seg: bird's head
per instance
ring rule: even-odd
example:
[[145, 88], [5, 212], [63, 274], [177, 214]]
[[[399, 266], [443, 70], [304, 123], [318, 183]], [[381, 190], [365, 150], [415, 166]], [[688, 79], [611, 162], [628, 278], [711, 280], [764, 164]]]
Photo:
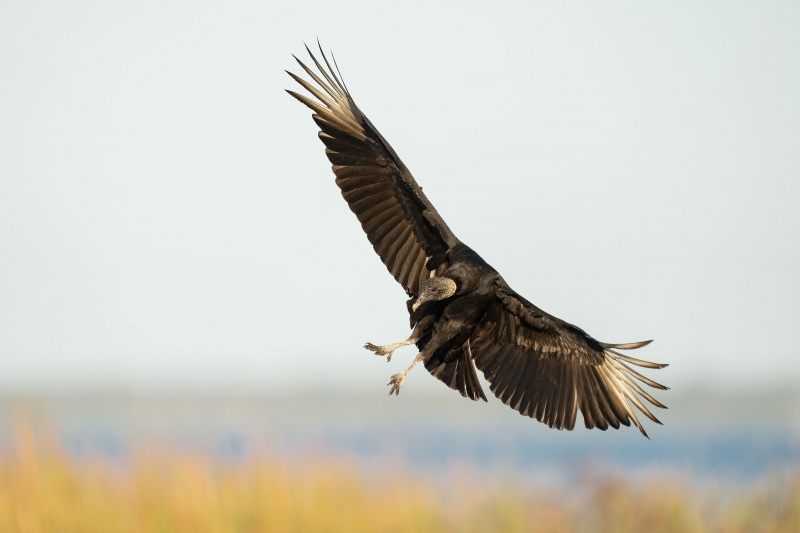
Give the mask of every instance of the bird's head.
[[412, 306], [412, 310], [416, 311], [420, 306], [429, 301], [441, 301], [454, 295], [457, 287], [455, 281], [447, 277], [435, 277], [429, 279], [424, 282], [421, 288], [420, 294], [417, 300]]

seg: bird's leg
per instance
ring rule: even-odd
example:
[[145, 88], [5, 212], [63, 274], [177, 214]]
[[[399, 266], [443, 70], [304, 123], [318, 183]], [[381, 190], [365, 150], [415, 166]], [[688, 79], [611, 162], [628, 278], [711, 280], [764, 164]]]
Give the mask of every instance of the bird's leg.
[[392, 387], [389, 393], [390, 397], [393, 394], [398, 395], [407, 375], [415, 365], [424, 360], [424, 352], [420, 352], [415, 358], [409, 367], [405, 370], [392, 376], [387, 386], [391, 385]]
[[403, 341], [380, 346], [377, 346], [371, 343], [366, 343], [363, 347], [369, 350], [375, 352], [376, 355], [386, 355], [388, 363], [391, 359], [394, 351], [399, 348], [414, 343], [419, 339], [413, 332], [410, 337]]
[[420, 320], [417, 324], [412, 335], [421, 338], [430, 333], [431, 338], [427, 341], [423, 349], [417, 355], [409, 367], [405, 370], [392, 376], [388, 384], [392, 387], [389, 394], [399, 395], [399, 392], [408, 374], [418, 363], [423, 362], [427, 364], [428, 361], [439, 348], [453, 336], [452, 328], [457, 327], [452, 322], [437, 330], [434, 328], [435, 318], [433, 315], [428, 315]]
[[371, 343], [366, 343], [363, 347], [376, 353], [376, 355], [387, 355], [387, 363], [391, 360], [393, 352], [397, 349], [401, 347], [416, 343], [420, 339], [425, 335], [429, 333], [433, 321], [433, 317], [425, 317], [417, 323], [411, 335], [406, 340], [381, 346], [377, 346]]

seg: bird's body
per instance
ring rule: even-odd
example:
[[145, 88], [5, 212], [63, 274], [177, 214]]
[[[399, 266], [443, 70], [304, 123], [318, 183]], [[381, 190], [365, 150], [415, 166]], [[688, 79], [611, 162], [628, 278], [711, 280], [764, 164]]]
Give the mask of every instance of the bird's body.
[[384, 264], [409, 295], [408, 307], [413, 331], [407, 340], [378, 347], [368, 343], [365, 347], [390, 359], [395, 349], [414, 343], [420, 351], [409, 369], [392, 376], [390, 394], [399, 393], [408, 372], [421, 361], [432, 375], [468, 398], [486, 400], [476, 372], [476, 365], [491, 384], [492, 393], [514, 409], [558, 429], [573, 429], [578, 411], [582, 413], [586, 427], [604, 429], [633, 423], [646, 435], [630, 404], [660, 424], [636, 394], [658, 407], [665, 407], [643, 390], [633, 378], [652, 387], [667, 389], [632, 370], [626, 363], [655, 369], [667, 366], [630, 358], [615, 350], [639, 348], [651, 341], [616, 345], [600, 343], [579, 328], [546, 313], [512, 290], [498, 272], [455, 236], [426, 197], [399, 157], [357, 106], [322, 54], [327, 70], [310, 53], [319, 73], [298, 62], [319, 87], [289, 73], [317, 100], [289, 91], [293, 96], [312, 109], [336, 177], [336, 182]]

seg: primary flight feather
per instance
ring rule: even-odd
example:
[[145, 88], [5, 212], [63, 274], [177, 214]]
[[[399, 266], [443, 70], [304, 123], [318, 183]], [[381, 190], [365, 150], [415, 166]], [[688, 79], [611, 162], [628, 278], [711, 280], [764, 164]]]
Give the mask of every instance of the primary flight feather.
[[409, 295], [408, 309], [413, 330], [408, 340], [380, 346], [369, 343], [364, 347], [390, 360], [395, 349], [414, 343], [420, 351], [409, 368], [390, 377], [391, 393], [398, 394], [409, 371], [420, 362], [435, 377], [468, 398], [486, 400], [475, 367], [482, 371], [494, 394], [513, 409], [557, 429], [573, 429], [580, 410], [586, 427], [604, 430], [634, 424], [646, 436], [633, 406], [654, 422], [660, 423], [640, 398], [657, 407], [665, 407], [642, 388], [638, 382], [660, 390], [668, 389], [633, 370], [629, 364], [657, 370], [666, 366], [633, 358], [616, 351], [640, 348], [652, 341], [622, 344], [601, 343], [577, 327], [544, 312], [510, 288], [497, 271], [455, 236], [434, 208], [400, 158], [360, 109], [320, 48], [324, 67], [306, 46], [316, 71], [294, 57], [313, 83], [289, 72], [311, 97], [289, 90], [290, 94], [311, 109], [342, 195], [357, 217], [372, 246], [389, 271]]

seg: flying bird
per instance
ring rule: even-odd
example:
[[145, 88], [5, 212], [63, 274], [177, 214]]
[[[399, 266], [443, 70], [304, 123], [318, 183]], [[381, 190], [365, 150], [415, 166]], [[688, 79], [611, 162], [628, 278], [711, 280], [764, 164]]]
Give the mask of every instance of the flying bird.
[[636, 382], [661, 390], [668, 389], [632, 369], [630, 365], [654, 369], [668, 366], [629, 357], [618, 351], [639, 348], [652, 341], [618, 344], [601, 343], [578, 327], [544, 312], [512, 289], [495, 269], [457, 238], [433, 206], [401, 159], [358, 106], [320, 47], [324, 67], [306, 46], [316, 71], [294, 57], [314, 84], [290, 72], [286, 72], [310, 94], [286, 91], [311, 109], [342, 195], [358, 219], [373, 248], [396, 281], [406, 290], [412, 333], [406, 340], [383, 345], [368, 343], [364, 347], [389, 360], [396, 349], [415, 343], [419, 353], [408, 368], [390, 377], [390, 394], [398, 394], [410, 370], [420, 362], [435, 377], [471, 400], [486, 399], [475, 368], [481, 370], [495, 396], [514, 409], [553, 428], [573, 430], [579, 410], [587, 428], [615, 429], [632, 423], [647, 435], [634, 410], [634, 406], [652, 421], [661, 424], [639, 397], [659, 408], [666, 408]]

